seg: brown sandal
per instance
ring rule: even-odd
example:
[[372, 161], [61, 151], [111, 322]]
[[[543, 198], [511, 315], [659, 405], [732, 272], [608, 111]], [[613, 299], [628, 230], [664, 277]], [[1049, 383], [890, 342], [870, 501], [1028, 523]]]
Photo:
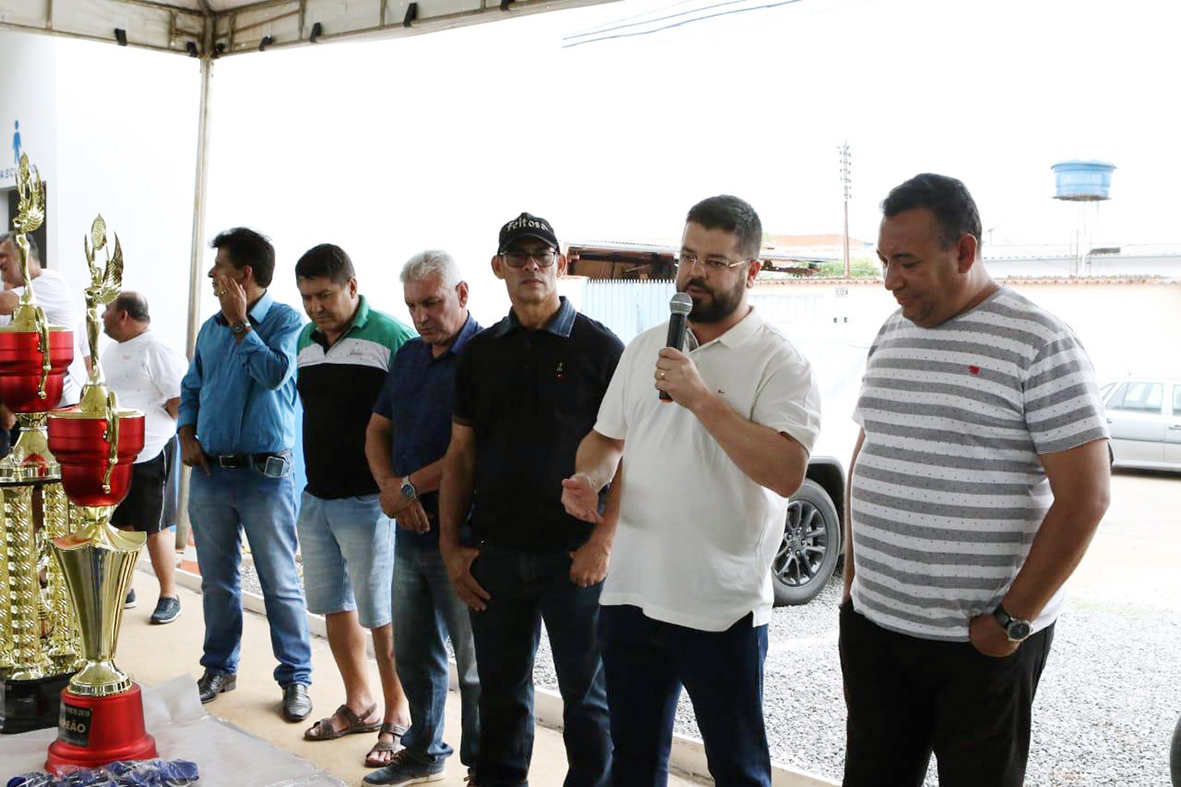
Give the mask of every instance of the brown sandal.
[[[371, 732], [380, 728], [381, 722], [366, 722], [362, 720], [376, 711], [377, 707], [375, 703], [359, 716], [350, 710], [346, 705], [342, 705], [334, 712], [333, 716], [323, 718], [318, 721], [304, 733], [304, 739], [312, 741], [320, 741], [333, 740], [345, 735]], [[334, 729], [332, 722], [333, 717], [340, 717], [347, 723], [343, 729]]]
[[391, 734], [395, 741], [389, 742], [378, 740], [370, 750], [366, 757], [364, 764], [369, 768], [379, 768], [388, 765], [390, 761], [378, 762], [372, 761], [373, 755], [386, 752], [395, 753], [402, 748], [401, 737], [407, 732], [409, 728], [396, 723], [382, 723], [379, 729], [379, 734]]

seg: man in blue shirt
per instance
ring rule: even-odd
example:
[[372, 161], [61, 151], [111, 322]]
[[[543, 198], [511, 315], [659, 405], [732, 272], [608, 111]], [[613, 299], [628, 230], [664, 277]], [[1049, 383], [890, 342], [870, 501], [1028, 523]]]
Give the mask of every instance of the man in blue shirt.
[[385, 513], [398, 521], [393, 578], [395, 656], [410, 705], [412, 727], [400, 739], [404, 749], [395, 753], [389, 765], [365, 778], [366, 784], [399, 785], [442, 779], [445, 760], [453, 751], [442, 739], [448, 675], [445, 637], [449, 636], [455, 653], [462, 704], [461, 761], [470, 768], [474, 767], [479, 734], [478, 717], [479, 685], [470, 621], [466, 608], [450, 584], [439, 550], [438, 494], [443, 458], [450, 440], [453, 385], [460, 354], [480, 328], [466, 308], [468, 288], [451, 256], [441, 251], [425, 251], [413, 256], [401, 270], [405, 301], [420, 337], [407, 342], [396, 354], [368, 424], [366, 452]]
[[305, 602], [295, 566], [296, 538], [292, 450], [295, 441], [296, 347], [301, 324], [299, 312], [275, 301], [267, 291], [276, 265], [270, 241], [250, 229], [237, 228], [219, 234], [212, 243], [218, 254], [209, 275], [222, 309], [202, 325], [188, 373], [183, 379], [178, 424], [183, 463], [192, 467], [189, 507], [201, 575], [206, 630], [201, 665], [206, 669], [198, 684], [202, 703], [234, 688], [242, 628], [240, 587], [241, 533], [246, 532], [263, 593], [274, 655], [280, 662], [273, 675], [283, 690], [282, 716], [291, 723], [306, 718], [313, 707], [306, 690], [311, 681], [311, 661]]

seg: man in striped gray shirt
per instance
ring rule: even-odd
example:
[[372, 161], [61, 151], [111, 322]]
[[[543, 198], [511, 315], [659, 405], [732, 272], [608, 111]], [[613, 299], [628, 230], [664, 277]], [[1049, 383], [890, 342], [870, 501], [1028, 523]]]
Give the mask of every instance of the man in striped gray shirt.
[[840, 651], [848, 712], [845, 785], [922, 785], [931, 753], [935, 752], [941, 787], [1022, 785], [1028, 754], [1032, 700], [1050, 648], [1064, 583], [1079, 562], [1109, 502], [1109, 469], [1106, 426], [1092, 367], [1078, 339], [1065, 323], [989, 277], [980, 255], [981, 224], [976, 206], [963, 183], [952, 178], [924, 173], [893, 189], [884, 202], [878, 245], [886, 287], [902, 307], [885, 322], [872, 345], [855, 416], [862, 428], [854, 453], [846, 522], [845, 590], [840, 613]]

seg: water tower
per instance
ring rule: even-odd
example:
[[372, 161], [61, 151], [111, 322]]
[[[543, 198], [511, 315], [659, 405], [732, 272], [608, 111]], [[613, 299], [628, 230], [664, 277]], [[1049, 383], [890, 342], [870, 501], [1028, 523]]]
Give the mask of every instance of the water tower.
[[1076, 226], [1072, 240], [1071, 253], [1074, 259], [1071, 276], [1089, 274], [1089, 263], [1094, 232], [1098, 225], [1098, 209], [1101, 202], [1109, 199], [1112, 172], [1116, 168], [1114, 164], [1098, 161], [1071, 160], [1058, 163], [1051, 167], [1055, 177], [1055, 199], [1076, 203]]

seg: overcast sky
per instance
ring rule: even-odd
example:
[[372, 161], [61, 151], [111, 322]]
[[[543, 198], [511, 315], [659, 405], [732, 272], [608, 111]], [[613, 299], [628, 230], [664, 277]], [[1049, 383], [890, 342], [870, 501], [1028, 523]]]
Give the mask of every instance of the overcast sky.
[[[288, 264], [315, 242], [337, 241], [384, 287], [409, 254], [427, 246], [450, 249], [476, 278], [485, 277], [498, 226], [524, 209], [551, 219], [561, 239], [668, 240], [678, 238], [685, 210], [702, 196], [729, 191], [753, 202], [768, 231], [779, 234], [837, 233], [842, 228], [837, 146], [847, 139], [854, 152], [850, 234], [875, 241], [879, 203], [889, 188], [920, 171], [960, 176], [974, 192], [993, 244], [1066, 244], [1075, 225], [1074, 206], [1053, 200], [1052, 163], [1068, 158], [1105, 159], [1116, 164], [1111, 201], [1102, 205], [1098, 244], [1181, 242], [1173, 191], [1181, 181], [1181, 156], [1177, 156], [1176, 2], [1060, 0], [807, 0], [691, 24], [656, 33], [563, 49], [563, 38], [620, 22], [703, 7], [719, 0], [628, 0], [609, 4], [388, 41], [336, 43], [228, 57], [215, 65], [208, 232], [242, 223], [268, 232]], [[158, 100], [194, 105], [197, 97], [180, 91]]]

